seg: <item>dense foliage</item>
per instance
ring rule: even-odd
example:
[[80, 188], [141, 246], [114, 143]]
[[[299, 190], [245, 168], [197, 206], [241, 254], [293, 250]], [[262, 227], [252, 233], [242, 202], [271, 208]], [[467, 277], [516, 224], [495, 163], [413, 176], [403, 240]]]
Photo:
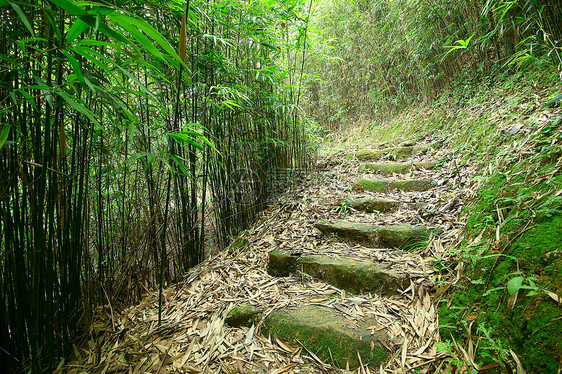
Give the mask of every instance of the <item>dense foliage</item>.
[[487, 0], [467, 1], [411, 0], [405, 1], [383, 0], [326, 0], [318, 3], [313, 20], [313, 52], [319, 59], [309, 58], [306, 67], [308, 82], [308, 113], [319, 123], [334, 129], [350, 121], [371, 119], [395, 113], [416, 102], [432, 102], [452, 81], [461, 78], [467, 82], [478, 83], [494, 70], [513, 71], [526, 67], [540, 56], [549, 54], [551, 63], [558, 67], [561, 63], [562, 11], [557, 0]]
[[297, 109], [300, 60], [307, 28], [306, 9], [301, 1], [145, 1], [76, 2], [72, 0], [12, 1], [0, 1], [0, 301], [0, 368], [9, 372], [30, 367], [33, 372], [56, 367], [101, 304], [111, 308], [138, 300], [143, 292], [171, 281], [202, 260], [214, 248], [219, 248], [250, 223], [286, 170], [308, 166], [304, 131]]

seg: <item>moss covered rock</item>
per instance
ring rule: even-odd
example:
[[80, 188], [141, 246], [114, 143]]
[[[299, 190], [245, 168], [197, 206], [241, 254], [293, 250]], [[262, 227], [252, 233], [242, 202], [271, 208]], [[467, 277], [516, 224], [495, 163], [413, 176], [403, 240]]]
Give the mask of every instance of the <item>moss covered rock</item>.
[[276, 335], [288, 341], [302, 344], [324, 361], [340, 368], [345, 368], [348, 362], [351, 368], [355, 368], [359, 366], [358, 354], [363, 363], [372, 367], [377, 367], [386, 359], [388, 352], [379, 341], [387, 341], [387, 336], [379, 331], [374, 333], [368, 328], [377, 325], [374, 320], [361, 322], [355, 321], [335, 310], [327, 307], [312, 305], [308, 305], [293, 309], [281, 310], [270, 314], [266, 319], [262, 330], [264, 334]]
[[366, 197], [364, 198], [348, 198], [342, 201], [346, 205], [355, 209], [368, 212], [379, 212], [386, 213], [396, 211], [401, 205], [400, 201], [390, 199], [373, 197]]
[[358, 151], [355, 155], [357, 159], [363, 161], [374, 160], [378, 160], [382, 158], [383, 156], [383, 151], [381, 150], [360, 150], [362, 151]]
[[261, 319], [263, 312], [255, 306], [248, 304], [244, 304], [234, 308], [234, 309], [229, 312], [226, 318], [225, 322], [229, 325], [234, 327], [245, 326], [251, 327], [253, 325], [257, 324]]
[[353, 189], [357, 191], [386, 192], [390, 192], [394, 190], [401, 190], [405, 192], [422, 191], [426, 191], [438, 185], [434, 180], [428, 179], [420, 179], [397, 181], [373, 180], [361, 178], [356, 181], [353, 186]]
[[300, 256], [300, 253], [291, 253], [283, 251], [273, 251], [269, 253], [268, 273], [273, 276], [280, 277], [284, 277], [292, 275], [296, 269], [296, 263]]
[[399, 174], [404, 174], [420, 169], [433, 169], [437, 164], [437, 162], [431, 161], [426, 161], [422, 162], [415, 162], [387, 163], [367, 163], [361, 166], [359, 170], [362, 171], [378, 171], [385, 175], [390, 175], [394, 173]]
[[385, 198], [374, 197], [355, 198], [351, 197], [346, 199], [341, 200], [341, 203], [356, 210], [371, 212], [389, 213], [395, 211], [402, 207], [408, 209], [422, 209], [428, 204], [424, 203], [403, 203], [399, 201]]
[[339, 288], [358, 293], [363, 292], [374, 292], [386, 295], [396, 294], [398, 289], [404, 289], [409, 284], [408, 278], [403, 275], [389, 269], [385, 269], [373, 262], [347, 258], [339, 258], [337, 259], [326, 256], [317, 255], [300, 257], [295, 261], [291, 260], [295, 257], [290, 254], [285, 252], [271, 252], [269, 257], [268, 274], [291, 274], [298, 270]]
[[334, 234], [357, 242], [364, 245], [388, 248], [407, 248], [422, 244], [428, 239], [430, 231], [426, 228], [422, 226], [415, 226], [407, 224], [402, 224], [382, 226], [371, 224], [353, 222], [349, 222], [345, 220], [332, 220], [317, 222], [315, 227], [324, 233], [329, 234]]

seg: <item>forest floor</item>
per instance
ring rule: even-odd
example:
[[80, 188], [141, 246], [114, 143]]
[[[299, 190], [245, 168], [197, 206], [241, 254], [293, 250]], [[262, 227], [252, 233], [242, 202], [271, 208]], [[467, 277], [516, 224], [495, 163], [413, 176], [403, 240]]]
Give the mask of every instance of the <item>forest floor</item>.
[[[158, 292], [149, 293], [142, 302], [119, 312], [107, 307], [100, 312], [90, 330], [91, 339], [83, 347], [74, 347], [74, 359], [57, 371], [67, 373], [318, 373], [356, 372], [401, 373], [416, 369], [421, 373], [446, 372], [457, 356], [469, 362], [475, 350], [470, 339], [467, 347], [442, 343], [439, 333], [438, 306], [440, 296], [459, 279], [444, 279], [441, 265], [446, 259], [446, 248], [456, 244], [466, 223], [460, 215], [464, 201], [475, 197], [474, 168], [462, 167], [448, 150], [439, 148], [439, 142], [426, 137], [427, 152], [407, 161], [435, 160], [438, 164], [434, 170], [421, 169], [406, 175], [382, 175], [378, 172], [360, 170], [361, 162], [354, 157], [345, 157], [352, 149], [320, 159], [316, 169], [273, 201], [253, 226], [241, 236], [247, 240], [246, 245], [232, 247], [198, 265], [181, 281], [164, 290], [162, 323], [158, 325]], [[388, 352], [386, 359], [378, 368], [361, 364], [355, 369], [339, 369], [328, 360], [323, 360], [312, 350], [274, 336], [260, 335], [265, 318], [274, 312], [308, 304], [322, 304], [352, 320], [374, 319], [378, 323], [371, 329], [385, 333], [387, 338], [382, 344]], [[334, 258], [350, 257], [374, 262], [408, 276], [409, 284], [397, 293], [385, 296], [377, 292], [354, 294], [299, 272], [287, 277], [272, 277], [267, 270], [269, 253], [278, 250], [307, 254], [320, 254]], [[413, 251], [395, 249], [373, 248], [320, 232], [314, 225], [319, 221], [336, 219], [381, 225], [408, 224], [440, 229], [440, 235], [431, 235], [424, 245]], [[431, 178], [437, 185], [426, 191], [381, 193], [352, 190], [353, 183], [360, 177], [389, 180]], [[424, 203], [424, 205], [403, 205], [394, 213], [364, 213], [347, 206], [341, 200], [350, 197], [359, 198], [385, 196], [406, 203]], [[250, 304], [263, 311], [257, 325], [233, 327], [224, 322], [233, 307]]]

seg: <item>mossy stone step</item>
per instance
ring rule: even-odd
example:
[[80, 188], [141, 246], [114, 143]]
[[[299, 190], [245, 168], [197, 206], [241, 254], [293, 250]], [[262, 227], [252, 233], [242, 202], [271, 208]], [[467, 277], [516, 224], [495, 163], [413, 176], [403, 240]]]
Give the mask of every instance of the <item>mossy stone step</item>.
[[412, 162], [390, 163], [368, 163], [364, 164], [360, 167], [359, 171], [378, 171], [385, 175], [390, 175], [394, 173], [399, 174], [405, 174], [415, 170], [424, 169], [430, 170], [434, 168], [438, 163], [434, 161], [423, 161], [421, 162]]
[[403, 203], [399, 201], [385, 198], [376, 197], [372, 197], [356, 198], [350, 197], [340, 202], [356, 210], [368, 212], [375, 212], [388, 213], [393, 212], [397, 210], [401, 207], [406, 207], [414, 209], [421, 209], [428, 204], [422, 203], [412, 203], [414, 204]]
[[358, 191], [385, 192], [390, 192], [394, 190], [401, 190], [405, 192], [411, 192], [415, 191], [417, 192], [426, 191], [438, 185], [433, 179], [419, 179], [395, 181], [381, 180], [374, 180], [361, 178], [356, 181], [353, 186], [353, 190]]
[[228, 325], [235, 327], [245, 326], [250, 327], [257, 324], [261, 319], [263, 312], [262, 310], [250, 304], [243, 304], [236, 307], [229, 312], [225, 320]]
[[429, 238], [430, 232], [426, 227], [407, 224], [400, 224], [383, 226], [372, 224], [353, 222], [349, 222], [345, 220], [331, 220], [327, 221], [317, 222], [315, 225], [320, 231], [326, 234], [335, 234], [343, 238], [349, 239], [363, 245], [385, 248], [400, 248], [407, 249], [424, 243]]
[[365, 292], [374, 292], [389, 295], [397, 294], [399, 289], [405, 289], [408, 285], [408, 278], [404, 275], [382, 267], [374, 262], [348, 258], [333, 258], [328, 256], [314, 255], [298, 257], [282, 251], [273, 251], [269, 255], [268, 273], [273, 276], [289, 276], [298, 270], [339, 288], [358, 293]]
[[360, 364], [358, 354], [363, 364], [373, 367], [377, 367], [386, 359], [388, 352], [379, 341], [388, 341], [387, 335], [380, 331], [374, 331], [373, 327], [378, 325], [374, 319], [368, 319], [364, 321], [354, 321], [340, 312], [330, 307], [317, 305], [307, 305], [292, 309], [284, 309], [271, 313], [264, 322], [262, 334], [276, 335], [285, 340], [303, 345], [326, 363], [345, 369], [347, 364], [352, 368], [357, 368]]
[[403, 204], [399, 201], [391, 199], [375, 197], [371, 197], [357, 198], [350, 197], [340, 201], [340, 203], [347, 205], [347, 206], [357, 210], [369, 212], [378, 212], [387, 213], [396, 211]]
[[354, 156], [361, 161], [375, 161], [384, 158], [395, 160], [402, 160], [417, 155], [422, 154], [427, 151], [428, 147], [426, 146], [407, 146], [401, 147], [388, 148], [380, 150], [364, 150], [358, 151]]

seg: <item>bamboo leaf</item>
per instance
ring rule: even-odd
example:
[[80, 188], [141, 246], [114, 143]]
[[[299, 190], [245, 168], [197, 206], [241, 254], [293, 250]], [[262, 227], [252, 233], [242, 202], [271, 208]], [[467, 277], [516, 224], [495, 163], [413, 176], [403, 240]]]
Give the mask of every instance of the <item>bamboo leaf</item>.
[[550, 100], [545, 104], [544, 103], [544, 107], [548, 107], [551, 106], [561, 100], [562, 100], [562, 94], [560, 94], [554, 97], [554, 98]]
[[190, 136], [186, 134], [180, 133], [169, 133], [168, 135], [174, 139], [178, 141], [187, 143], [193, 146], [202, 151], [205, 149]]
[[76, 100], [69, 95], [59, 89], [55, 89], [55, 92], [67, 102], [71, 107], [91, 120], [96, 126], [101, 128], [101, 125], [95, 116], [95, 114], [85, 107], [84, 104]]
[[130, 79], [144, 92], [152, 99], [156, 101], [158, 101], [157, 97], [143, 84], [133, 75], [130, 72], [118, 65], [114, 65], [120, 70]]
[[66, 38], [68, 43], [72, 42], [81, 35], [84, 31], [90, 27], [87, 23], [82, 20], [82, 19], [79, 18], [75, 20], [75, 21], [68, 31], [67, 33], [67, 37]]
[[184, 160], [175, 155], [171, 154], [170, 155], [171, 157], [174, 162], [179, 166], [180, 170], [184, 175], [189, 176], [190, 174], [188, 170], [183, 161], [185, 161]]
[[81, 20], [86, 23], [90, 26], [97, 30], [98, 30], [107, 36], [118, 41], [128, 44], [131, 44], [130, 40], [129, 40], [121, 34], [120, 34], [107, 25], [101, 22], [102, 17], [99, 12], [96, 17], [89, 15], [80, 17]]
[[163, 60], [163, 56], [149, 39], [137, 28], [128, 22], [123, 22], [117, 21], [122, 28], [131, 34], [131, 36], [135, 38], [137, 42], [147, 49], [153, 56], [159, 59]]
[[85, 82], [83, 74], [81, 69], [80, 64], [77, 59], [72, 56], [72, 54], [65, 50], [61, 50], [62, 53], [66, 56], [70, 63], [75, 73], [78, 80], [81, 84], [85, 85]]
[[72, 2], [65, 0], [51, 0], [52, 3], [74, 15], [82, 15], [86, 13], [86, 11]]
[[1, 132], [0, 133], [0, 149], [2, 149], [9, 135], [10, 127], [10, 125], [9, 124], [5, 124], [2, 128]]
[[21, 8], [16, 4], [12, 2], [8, 2], [16, 12], [20, 18], [22, 22], [28, 30], [32, 36], [35, 36], [33, 29], [28, 19]]
[[128, 23], [136, 27], [141, 30], [153, 39], [156, 43], [162, 47], [164, 51], [174, 59], [178, 61], [182, 60], [165, 38], [153, 27], [147, 23], [141, 20], [128, 15], [123, 14], [119, 13], [111, 13], [108, 17], [118, 24]]

